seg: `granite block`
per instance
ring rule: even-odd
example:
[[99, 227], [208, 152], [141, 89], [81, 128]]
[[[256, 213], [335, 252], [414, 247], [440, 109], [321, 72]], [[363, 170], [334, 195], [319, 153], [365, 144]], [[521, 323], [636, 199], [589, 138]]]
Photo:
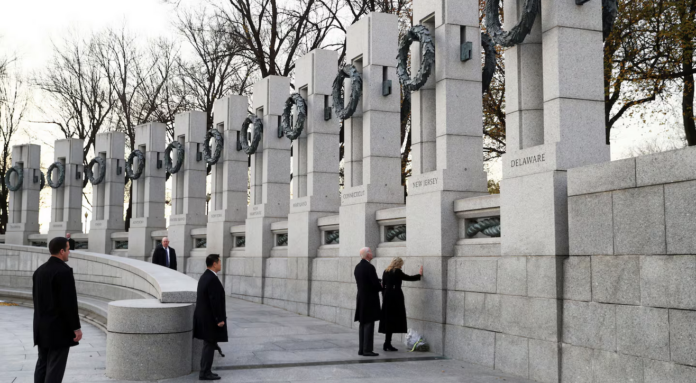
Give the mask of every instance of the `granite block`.
[[640, 288], [641, 296], [641, 303], [646, 306], [691, 309], [696, 309], [696, 256], [692, 255], [681, 256], [677, 255], [670, 256], [641, 256], [641, 284]]
[[582, 195], [568, 198], [568, 211], [569, 247], [570, 255], [612, 255], [614, 250], [613, 226], [612, 217], [612, 197], [611, 193], [598, 193], [600, 194]]
[[668, 361], [670, 349], [669, 320], [668, 310], [654, 308], [634, 306], [616, 306], [616, 313], [617, 349], [621, 353], [654, 359]]
[[696, 194], [696, 181], [691, 181], [672, 184], [664, 185], [665, 201], [665, 215], [667, 250], [667, 254], [696, 254], [696, 216], [696, 204], [693, 203], [693, 198]]
[[563, 298], [578, 301], [588, 301], [592, 300], [591, 267], [591, 257], [587, 256], [571, 256], [565, 258], [563, 262]]
[[495, 333], [493, 332], [479, 330], [463, 327], [451, 325], [446, 325], [445, 350], [444, 354], [448, 357], [493, 368], [495, 355]]
[[472, 293], [468, 292], [465, 294], [464, 311], [464, 326], [492, 331], [501, 331], [501, 296], [494, 294]]
[[593, 369], [592, 365], [593, 357], [593, 350], [586, 348], [572, 346], [567, 344], [562, 344], [562, 362], [561, 381], [565, 383], [593, 383]]
[[478, 258], [476, 259], [462, 259], [458, 261], [457, 268], [457, 282], [456, 286], [457, 290], [466, 291], [482, 292], [495, 293], [497, 288], [496, 286], [497, 268], [497, 260], [488, 258]]
[[457, 291], [447, 291], [447, 306], [446, 323], [451, 325], [464, 326], [465, 299], [465, 295], [468, 293]]
[[666, 250], [664, 197], [663, 186], [653, 186], [613, 192], [614, 242], [614, 254], [665, 254]]
[[591, 261], [592, 269], [592, 300], [596, 302], [628, 304], [640, 304], [641, 295], [640, 288], [640, 257], [636, 256], [593, 256]]
[[593, 378], [592, 382], [634, 382], [639, 383], [643, 382], [643, 371], [641, 358], [606, 351], [594, 350], [592, 360]]
[[644, 369], [644, 383], [692, 383], [696, 381], [696, 368], [665, 362], [657, 361], [649, 359], [644, 359], [643, 365]]
[[549, 342], [529, 339], [529, 379], [536, 381], [547, 383], [554, 383], [558, 382], [559, 370], [559, 344], [555, 342]]
[[684, 149], [671, 151], [643, 156], [636, 158], [636, 172], [637, 186], [641, 186], [663, 184], [686, 181], [696, 180], [696, 167], [683, 165], [696, 163], [696, 147], [688, 147]]
[[526, 338], [499, 333], [495, 335], [495, 363], [496, 369], [510, 374], [527, 378], [529, 375], [529, 352], [528, 339]]
[[614, 305], [602, 304], [591, 302], [564, 301], [563, 322], [563, 342], [576, 346], [580, 346], [609, 351], [616, 351], [616, 314]]
[[497, 292], [501, 294], [527, 296], [527, 257], [506, 256], [498, 258], [497, 283]]
[[696, 366], [696, 311], [669, 310], [669, 320], [671, 361], [692, 366]]
[[632, 188], [636, 187], [636, 158], [630, 158], [616, 161], [606, 162], [581, 167], [573, 168], [568, 170], [568, 196], [573, 196]]
[[562, 266], [562, 258], [554, 256], [532, 256], [527, 258], [527, 296], [538, 298], [556, 298], [558, 295], [558, 291], [561, 285], [557, 275], [557, 269]]

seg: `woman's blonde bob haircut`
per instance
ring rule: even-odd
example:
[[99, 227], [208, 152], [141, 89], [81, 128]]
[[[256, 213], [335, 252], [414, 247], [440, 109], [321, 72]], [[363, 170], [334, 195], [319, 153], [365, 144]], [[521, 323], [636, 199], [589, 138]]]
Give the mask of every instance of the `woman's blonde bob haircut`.
[[384, 271], [389, 272], [395, 269], [401, 269], [404, 263], [403, 259], [399, 257], [394, 257], [388, 267]]

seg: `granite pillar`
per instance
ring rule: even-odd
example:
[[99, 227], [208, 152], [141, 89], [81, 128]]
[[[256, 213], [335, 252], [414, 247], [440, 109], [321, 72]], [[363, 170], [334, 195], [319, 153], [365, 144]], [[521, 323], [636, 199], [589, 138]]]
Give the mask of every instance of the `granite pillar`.
[[[125, 148], [125, 134], [120, 132], [99, 133], [96, 137], [96, 155], [102, 158], [105, 162], [105, 178], [101, 183], [93, 186], [92, 220], [90, 224], [89, 239], [89, 251], [106, 254], [110, 254], [113, 249], [111, 234], [124, 231], [124, 204], [125, 162], [124, 156]], [[93, 169], [95, 175], [102, 170], [98, 166]]]
[[205, 260], [197, 259], [198, 265], [189, 265], [189, 259], [194, 246], [191, 230], [205, 227], [207, 223], [206, 210], [206, 163], [203, 159], [203, 147], [206, 131], [206, 113], [197, 111], [193, 111], [180, 114], [175, 116], [175, 139], [183, 146], [185, 154], [184, 162], [179, 171], [172, 175], [172, 208], [169, 220], [168, 235], [171, 247], [177, 251], [180, 271], [188, 273], [190, 267], [200, 271], [200, 261], [205, 265]]
[[[401, 206], [404, 201], [404, 190], [401, 184], [400, 135], [400, 95], [396, 86], [389, 95], [383, 96], [382, 87], [384, 80], [391, 80], [395, 86], [398, 82], [394, 56], [397, 50], [399, 33], [397, 16], [388, 14], [371, 13], [348, 28], [346, 58], [363, 76], [363, 90], [360, 104], [352, 117], [344, 121], [345, 153], [344, 188], [341, 195], [340, 220], [340, 256], [357, 256], [360, 249], [366, 246], [375, 249], [380, 241], [380, 231], [375, 216], [377, 210]], [[348, 79], [345, 86], [351, 86]], [[346, 95], [350, 93], [347, 87]]]
[[[136, 259], [147, 260], [151, 258], [154, 247], [154, 242], [151, 235], [153, 231], [166, 229], [164, 214], [165, 194], [165, 180], [166, 174], [163, 162], [164, 158], [163, 154], [165, 146], [166, 125], [161, 123], [148, 123], [136, 127], [135, 149], [141, 150], [145, 158], [145, 164], [143, 173], [137, 180], [133, 180], [133, 200], [132, 205], [133, 213], [130, 223], [128, 256]], [[133, 164], [133, 168], [137, 169], [137, 157]]]
[[274, 245], [274, 235], [271, 230], [272, 223], [286, 220], [289, 212], [290, 188], [290, 145], [285, 137], [278, 137], [278, 129], [285, 102], [289, 96], [290, 82], [289, 78], [277, 76], [269, 76], [254, 84], [252, 111], [263, 121], [263, 135], [256, 152], [251, 155], [250, 184], [250, 203], [247, 209], [245, 257], [249, 263], [246, 274], [239, 286], [244, 295], [257, 302], [263, 299], [265, 261], [271, 254], [271, 250]]
[[[23, 168], [23, 181], [21, 187], [18, 191], [9, 191], [9, 214], [5, 236], [7, 244], [30, 245], [28, 237], [31, 234], [38, 234], [40, 229], [38, 216], [40, 203], [39, 194], [41, 166], [40, 162], [41, 146], [33, 144], [12, 146], [12, 166]], [[18, 181], [17, 175], [13, 175], [10, 180], [14, 186]]]
[[241, 127], [247, 115], [248, 103], [248, 97], [235, 95], [226, 97], [216, 101], [214, 105], [214, 126], [223, 136], [224, 142], [221, 157], [213, 167], [211, 174], [212, 179], [207, 228], [207, 253], [212, 254], [219, 254], [223, 260], [223, 272], [221, 276], [224, 282], [227, 278], [231, 278], [227, 271], [231, 254], [233, 239], [230, 229], [235, 225], [243, 225], [246, 219], [247, 207], [248, 156], [242, 151], [237, 151], [237, 144]]
[[[54, 147], [54, 162], [62, 162], [66, 171], [63, 186], [52, 190], [51, 209], [51, 220], [47, 235], [48, 243], [53, 237], [63, 236], [67, 233], [82, 233], [82, 199], [83, 177], [83, 140], [72, 138], [56, 140]], [[58, 179], [58, 171], [56, 168], [52, 177], [55, 183]]]

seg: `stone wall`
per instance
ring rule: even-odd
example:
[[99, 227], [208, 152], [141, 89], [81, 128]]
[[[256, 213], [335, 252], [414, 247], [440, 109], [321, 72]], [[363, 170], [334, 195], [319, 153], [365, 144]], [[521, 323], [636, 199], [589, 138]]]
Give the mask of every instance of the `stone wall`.
[[635, 381], [696, 382], [696, 226], [696, 147], [573, 169], [568, 172], [570, 255], [566, 261], [562, 314], [562, 376], [564, 382], [609, 380], [613, 377]]

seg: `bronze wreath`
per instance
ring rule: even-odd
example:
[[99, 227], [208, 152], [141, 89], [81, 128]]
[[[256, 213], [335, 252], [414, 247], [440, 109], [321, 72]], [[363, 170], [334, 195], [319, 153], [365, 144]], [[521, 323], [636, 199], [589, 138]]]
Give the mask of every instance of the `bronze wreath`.
[[[102, 157], [98, 156], [91, 160], [87, 166], [84, 170], [85, 175], [89, 182], [95, 185], [99, 184], [104, 181], [106, 168], [105, 165], [105, 161]], [[94, 178], [92, 167], [96, 162], [99, 166], [99, 172], [97, 178]]]
[[[132, 180], [136, 180], [140, 178], [143, 172], [145, 164], [145, 158], [143, 154], [140, 150], [134, 150], [129, 156], [125, 167], [126, 173], [128, 178]], [[133, 160], [136, 156], [138, 159], [138, 166], [136, 171], [134, 172], [132, 168], [133, 166]]]
[[[250, 155], [255, 153], [258, 147], [263, 131], [263, 121], [256, 116], [252, 114], [247, 117], [242, 125], [242, 128], [240, 134], [240, 141], [242, 148], [246, 154]], [[250, 124], [254, 124], [254, 130], [251, 145], [248, 141], [247, 136], [248, 129]]]
[[[64, 183], [65, 175], [65, 167], [63, 163], [58, 161], [53, 163], [48, 167], [46, 176], [46, 180], [48, 184], [51, 188], [57, 188], [61, 187]], [[58, 170], [58, 176], [59, 176], [57, 184], [54, 184], [52, 178], [52, 172], [56, 167]]]
[[[9, 190], [15, 192], [21, 189], [23, 182], [23, 169], [17, 164], [9, 169], [5, 175], [5, 184]], [[18, 180], [17, 184], [13, 186], [10, 181], [10, 177], [13, 172], [17, 174]]]
[[[224, 139], [222, 134], [215, 128], [211, 128], [206, 134], [204, 145], [204, 158], [206, 163], [212, 165], [217, 163], [221, 157], [222, 152], [224, 144]], [[216, 142], [215, 151], [211, 156], [211, 149], [210, 142], [211, 138], [214, 138]]]
[[[338, 73], [333, 83], [333, 88], [332, 95], [334, 111], [339, 118], [343, 120], [351, 117], [357, 108], [362, 92], [362, 79], [361, 75], [353, 65], [347, 65], [338, 71]], [[343, 81], [346, 77], [351, 79], [351, 91], [348, 106], [341, 108], [344, 104], [344, 96], [342, 95]]]
[[[185, 153], [182, 145], [177, 141], [172, 141], [166, 148], [164, 154], [164, 160], [166, 172], [170, 174], [175, 174], [179, 172], [182, 166], [184, 161], [184, 157]], [[171, 153], [172, 149], [177, 149], [177, 159], [176, 164], [177, 165], [173, 166], [171, 157]]]
[[[416, 25], [411, 28], [403, 37], [400, 41], [397, 58], [397, 74], [402, 85], [405, 91], [415, 91], [421, 88], [427, 81], [432, 71], [435, 60], [435, 47], [428, 29], [422, 25]], [[410, 47], [414, 40], [420, 41], [422, 56], [421, 67], [413, 78], [409, 77], [408, 63]]]
[[[281, 120], [281, 128], [287, 138], [289, 138], [291, 141], [299, 138], [302, 132], [306, 118], [307, 110], [306, 102], [299, 93], [293, 93], [286, 101]], [[297, 121], [296, 119], [294, 129], [291, 125], [291, 112], [293, 104], [297, 106]]]

